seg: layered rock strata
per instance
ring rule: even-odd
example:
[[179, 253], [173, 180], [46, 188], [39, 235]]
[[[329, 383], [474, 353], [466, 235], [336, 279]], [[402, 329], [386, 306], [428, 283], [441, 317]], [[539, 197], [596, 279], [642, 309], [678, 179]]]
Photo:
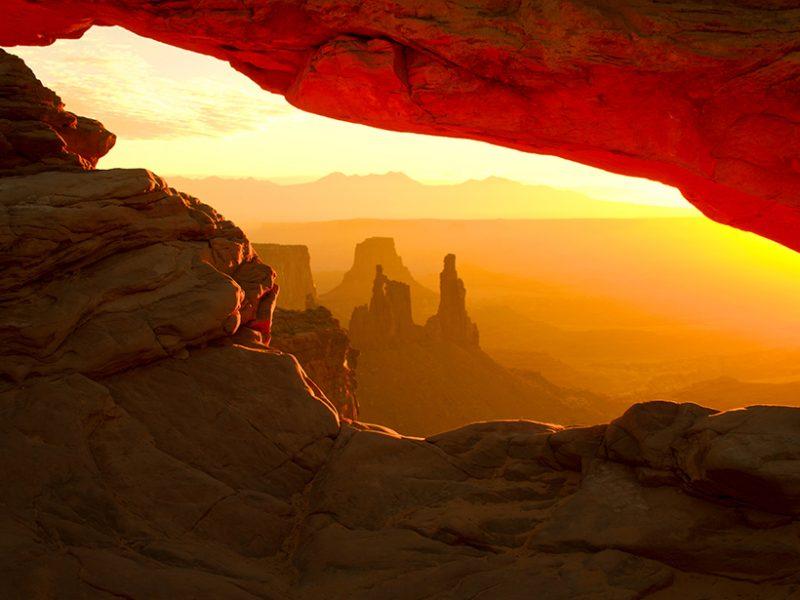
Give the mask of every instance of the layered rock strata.
[[280, 286], [280, 292], [276, 307], [288, 310], [302, 310], [314, 308], [318, 305], [316, 289], [312, 275], [310, 254], [307, 246], [303, 245], [269, 244], [263, 243], [253, 245], [261, 260], [272, 267], [278, 274], [278, 282]]
[[178, 353], [231, 334], [254, 317], [257, 299], [271, 284], [272, 270], [259, 261], [241, 230], [199, 201], [169, 188], [164, 181], [146, 170], [54, 172], [0, 179], [0, 209], [3, 215], [0, 237], [0, 376], [15, 383], [39, 375], [68, 372], [103, 375]]
[[0, 177], [17, 174], [27, 174], [49, 170], [81, 170], [94, 168], [98, 160], [112, 148], [116, 138], [97, 121], [76, 115], [65, 110], [63, 103], [55, 93], [43, 86], [21, 59], [0, 49]]
[[421, 329], [413, 323], [410, 288], [407, 284], [389, 279], [385, 274], [381, 265], [375, 267], [375, 276], [371, 297], [368, 305], [357, 306], [353, 311], [350, 319], [349, 332], [353, 345], [360, 350], [420, 339]]

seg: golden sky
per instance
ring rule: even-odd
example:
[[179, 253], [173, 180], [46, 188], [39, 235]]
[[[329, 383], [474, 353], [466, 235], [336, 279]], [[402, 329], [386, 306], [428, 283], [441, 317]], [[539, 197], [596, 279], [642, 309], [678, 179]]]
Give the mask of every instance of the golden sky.
[[401, 171], [424, 183], [450, 183], [493, 176], [575, 190], [608, 200], [683, 206], [687, 204], [677, 190], [655, 182], [616, 175], [555, 157], [534, 155], [474, 141], [384, 131], [304, 113], [290, 106], [281, 96], [269, 94], [221, 61], [192, 53], [137, 36], [122, 29], [94, 27], [79, 40], [62, 40], [49, 47], [20, 47], [8, 49], [23, 58], [43, 82], [59, 94], [70, 111], [100, 120], [119, 137], [116, 148], [101, 162], [100, 167], [146, 167], [162, 175], [258, 177], [287, 182], [317, 178], [331, 172], [362, 174]]

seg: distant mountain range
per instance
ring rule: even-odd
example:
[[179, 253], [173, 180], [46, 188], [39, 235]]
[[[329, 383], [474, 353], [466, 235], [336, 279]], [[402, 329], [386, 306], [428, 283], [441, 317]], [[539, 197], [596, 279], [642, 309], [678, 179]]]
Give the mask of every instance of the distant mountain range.
[[262, 222], [279, 222], [318, 221], [361, 218], [398, 219], [470, 219], [529, 218], [538, 219], [683, 217], [698, 214], [692, 207], [664, 207], [632, 203], [635, 198], [614, 202], [596, 199], [575, 191], [521, 183], [496, 177], [448, 185], [430, 185], [421, 183], [402, 173], [389, 173], [381, 175], [352, 176], [334, 173], [312, 182], [285, 185], [266, 180], [249, 178], [243, 179], [212, 177], [197, 179], [176, 176], [168, 177], [169, 184], [189, 193], [212, 205], [224, 215], [246, 229]]

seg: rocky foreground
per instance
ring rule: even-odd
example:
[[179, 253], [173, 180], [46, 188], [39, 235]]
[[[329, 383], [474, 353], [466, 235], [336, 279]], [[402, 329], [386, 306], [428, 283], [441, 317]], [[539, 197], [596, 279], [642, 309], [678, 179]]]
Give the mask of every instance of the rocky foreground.
[[479, 423], [424, 439], [404, 437], [384, 428], [345, 420], [293, 356], [267, 347], [246, 325], [272, 275], [238, 228], [199, 201], [169, 188], [164, 181], [144, 170], [90, 171], [52, 126], [59, 156], [76, 156], [39, 173], [39, 157], [18, 153], [20, 174], [0, 180], [0, 598], [259, 598], [290, 599], [421, 598], [542, 599], [607, 598], [796, 598], [800, 593], [800, 409], [757, 407], [718, 413], [693, 404], [639, 403], [607, 426], [568, 428], [526, 421]]

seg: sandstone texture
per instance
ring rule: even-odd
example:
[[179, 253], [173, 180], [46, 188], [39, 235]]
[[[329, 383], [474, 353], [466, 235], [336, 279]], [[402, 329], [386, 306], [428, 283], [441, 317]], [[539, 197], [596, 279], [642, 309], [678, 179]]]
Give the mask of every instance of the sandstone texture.
[[267, 244], [252, 244], [255, 250], [262, 261], [272, 267], [278, 274], [278, 282], [280, 286], [280, 292], [277, 302], [277, 307], [289, 310], [300, 311], [316, 307], [318, 302], [316, 289], [313, 278], [308, 247], [303, 245]]
[[356, 369], [358, 353], [351, 345], [348, 335], [340, 326], [338, 322], [324, 306], [302, 311], [276, 309], [273, 322], [271, 347], [292, 354], [299, 360], [308, 376], [317, 384], [337, 410], [340, 416], [351, 420], [358, 418], [358, 410]]
[[66, 111], [59, 97], [41, 84], [29, 68], [17, 57], [0, 50], [0, 177], [16, 174], [25, 174], [48, 170], [81, 170], [94, 168], [99, 158], [106, 154], [114, 144], [116, 138], [98, 122]]
[[377, 265], [373, 285], [372, 293], [368, 304], [357, 306], [350, 317], [349, 333], [354, 346], [361, 350], [395, 344], [400, 344], [421, 339], [422, 330], [413, 323], [410, 285], [389, 279], [385, 274], [381, 265]]
[[800, 250], [800, 97], [798, 93], [800, 8], [790, 0], [665, 2], [653, 0], [547, 0], [363, 1], [235, 0], [167, 2], [152, 0], [6, 0], [0, 30], [0, 45], [47, 44], [58, 38], [77, 37], [93, 25], [120, 25], [144, 36], [223, 59], [268, 90], [282, 94], [303, 110], [388, 129], [473, 138], [532, 152], [557, 155], [616, 172], [655, 179], [674, 186], [712, 219], [753, 231]]
[[163, 180], [145, 170], [50, 172], [0, 179], [0, 377], [17, 383], [34, 376], [68, 371], [98, 376], [182, 352], [186, 349], [233, 333], [254, 316], [256, 298], [270, 285], [272, 270], [258, 260], [243, 232], [203, 203], [169, 188]]

